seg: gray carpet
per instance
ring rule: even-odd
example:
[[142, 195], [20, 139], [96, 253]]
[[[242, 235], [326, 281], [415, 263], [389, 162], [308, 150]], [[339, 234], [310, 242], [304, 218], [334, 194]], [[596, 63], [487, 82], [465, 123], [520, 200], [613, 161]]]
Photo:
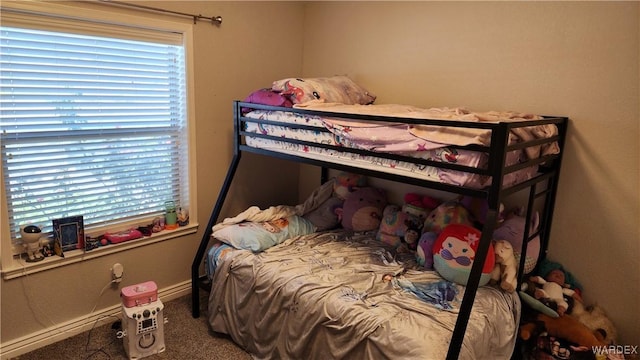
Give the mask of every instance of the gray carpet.
[[[251, 359], [251, 356], [240, 348], [229, 338], [219, 334], [212, 333], [209, 329], [207, 322], [207, 294], [201, 291], [201, 317], [194, 319], [191, 314], [191, 295], [186, 296], [164, 303], [164, 317], [168, 319], [168, 323], [164, 324], [164, 337], [166, 349], [164, 352], [146, 357], [144, 359], [199, 360], [231, 359], [236, 360]], [[108, 359], [121, 360], [127, 360], [122, 339], [116, 339], [116, 330], [112, 329], [111, 321], [106, 325], [96, 327], [91, 330], [20, 356], [15, 359], [24, 360], [104, 360]]]

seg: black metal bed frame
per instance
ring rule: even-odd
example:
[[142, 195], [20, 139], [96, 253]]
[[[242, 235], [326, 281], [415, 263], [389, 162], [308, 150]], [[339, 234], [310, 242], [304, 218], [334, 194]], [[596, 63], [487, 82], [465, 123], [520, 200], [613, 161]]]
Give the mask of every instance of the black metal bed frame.
[[[331, 168], [447, 192], [486, 199], [489, 207], [480, 242], [467, 284], [448, 350], [447, 360], [457, 359], [461, 348], [493, 231], [497, 223], [501, 200], [511, 195], [528, 189], [523, 242], [521, 254], [525, 254], [528, 242], [539, 235], [541, 240], [539, 259], [544, 258], [547, 251], [560, 170], [569, 118], [544, 116], [542, 120], [514, 122], [484, 123], [418, 119], [322, 112], [293, 108], [284, 108], [234, 101], [234, 151], [228, 171], [192, 264], [192, 315], [195, 319], [200, 316], [199, 288], [209, 289], [200, 271], [213, 229], [217, 221], [243, 152], [250, 152], [323, 167], [321, 182], [326, 180], [327, 168]], [[489, 156], [487, 169], [482, 169], [409, 157], [289, 139], [245, 132], [242, 124], [249, 122], [269, 124], [274, 122], [243, 117], [243, 109], [279, 110], [311, 115], [316, 115], [372, 121], [487, 129], [491, 130], [491, 146], [451, 146], [455, 148], [486, 152]], [[244, 136], [268, 138], [276, 140], [395, 160], [489, 176], [492, 178], [491, 185], [483, 189], [475, 189], [351, 166], [251, 147], [242, 142]], [[531, 146], [549, 143], [558, 141], [561, 150], [559, 154], [545, 156], [512, 166], [504, 166], [506, 155], [509, 151], [522, 149]], [[557, 124], [558, 136], [509, 145], [508, 140], [510, 129], [543, 124]], [[502, 181], [504, 175], [530, 166], [539, 166], [540, 174], [529, 180], [504, 188]], [[529, 225], [536, 201], [539, 197], [544, 199], [541, 211], [541, 222], [537, 231], [529, 233]], [[518, 271], [518, 285], [522, 282], [525, 256], [521, 256]], [[288, 124], [287, 127], [318, 130], [317, 127]]]

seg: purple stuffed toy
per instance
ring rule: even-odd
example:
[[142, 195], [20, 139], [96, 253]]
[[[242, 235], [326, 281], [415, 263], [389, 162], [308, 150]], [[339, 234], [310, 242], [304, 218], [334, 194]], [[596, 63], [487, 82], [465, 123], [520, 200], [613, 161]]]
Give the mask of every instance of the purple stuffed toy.
[[422, 234], [419, 240], [417, 249], [416, 254], [416, 262], [420, 265], [425, 269], [429, 270], [433, 270], [433, 247], [438, 236], [438, 233], [432, 232], [426, 232]]
[[371, 187], [364, 187], [350, 193], [344, 202], [342, 209], [338, 209], [338, 213], [341, 218], [341, 223], [344, 229], [355, 231], [368, 231], [378, 229], [382, 216], [383, 211], [387, 203], [386, 194], [384, 190]]
[[[521, 252], [525, 228], [526, 219], [522, 215], [525, 209], [515, 209], [506, 216], [506, 218], [494, 232], [493, 237], [494, 240], [506, 240], [511, 243], [517, 263], [520, 263]], [[528, 244], [525, 259], [524, 273], [527, 274], [534, 270], [538, 260], [541, 245], [539, 236], [535, 236]], [[532, 216], [530, 223], [529, 235], [533, 234], [538, 229], [540, 221], [539, 213], [535, 212]]]

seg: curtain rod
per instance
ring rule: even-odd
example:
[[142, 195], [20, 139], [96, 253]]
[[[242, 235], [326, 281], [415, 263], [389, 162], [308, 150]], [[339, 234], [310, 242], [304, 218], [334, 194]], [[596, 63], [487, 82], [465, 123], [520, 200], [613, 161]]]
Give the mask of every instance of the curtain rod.
[[146, 11], [158, 12], [170, 14], [177, 16], [189, 17], [193, 19], [194, 24], [199, 20], [205, 19], [211, 21], [212, 24], [216, 25], [220, 25], [222, 22], [222, 16], [215, 16], [209, 17], [198, 14], [198, 15], [180, 12], [158, 8], [141, 5], [133, 4], [119, 1], [107, 0], [98, 0], [101, 2], [118, 6], [135, 8]]

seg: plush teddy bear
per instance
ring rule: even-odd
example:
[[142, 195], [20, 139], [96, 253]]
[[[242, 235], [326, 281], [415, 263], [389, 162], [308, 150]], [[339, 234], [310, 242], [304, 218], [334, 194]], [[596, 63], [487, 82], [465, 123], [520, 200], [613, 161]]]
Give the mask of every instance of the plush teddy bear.
[[386, 193], [384, 190], [372, 187], [364, 187], [351, 192], [345, 200], [342, 208], [337, 210], [340, 217], [343, 228], [354, 231], [368, 231], [378, 229], [382, 218], [382, 214], [384, 209], [387, 204]]
[[596, 332], [601, 336], [603, 341], [607, 344], [615, 344], [617, 340], [617, 330], [613, 323], [606, 314], [603, 308], [598, 305], [593, 305], [585, 307], [582, 301], [574, 301], [573, 307], [570, 316], [576, 319], [594, 332]]
[[502, 289], [508, 292], [514, 292], [517, 286], [517, 266], [513, 248], [509, 242], [505, 240], [496, 240], [493, 244], [495, 255], [495, 265], [491, 275], [491, 283], [495, 284], [499, 283]]

